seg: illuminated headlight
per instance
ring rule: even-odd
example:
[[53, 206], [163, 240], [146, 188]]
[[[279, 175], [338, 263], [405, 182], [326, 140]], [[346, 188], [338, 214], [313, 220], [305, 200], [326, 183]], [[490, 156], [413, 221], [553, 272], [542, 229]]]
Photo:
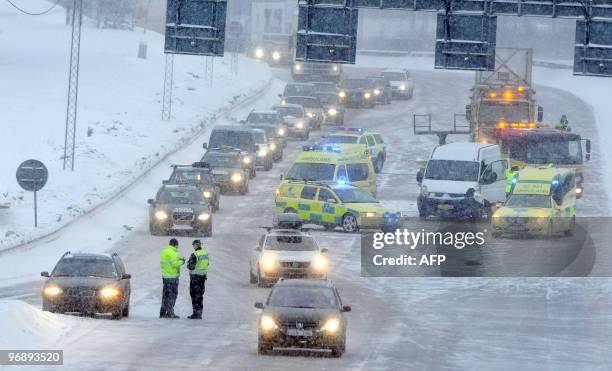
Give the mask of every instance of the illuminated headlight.
[[281, 56], [279, 52], [278, 51], [274, 51], [272, 55], [272, 59], [275, 61], [276, 61], [280, 60]]
[[210, 198], [212, 197], [212, 193], [209, 191], [205, 191], [204, 190], [203, 195], [206, 198]]
[[237, 173], [233, 174], [230, 178], [232, 182], [237, 183], [241, 182], [243, 178], [241, 174]]
[[331, 108], [328, 110], [328, 114], [331, 116], [335, 116], [337, 114], [337, 110], [335, 108]]
[[318, 255], [313, 259], [312, 264], [313, 265], [311, 265], [316, 272], [322, 273], [326, 271], [328, 266], [328, 260], [324, 256]]
[[322, 330], [326, 332], [327, 333], [333, 334], [337, 332], [340, 327], [340, 322], [337, 318], [333, 318], [328, 320], [327, 320], [322, 328]]
[[270, 331], [278, 328], [278, 327], [274, 320], [269, 316], [262, 316], [260, 320], [260, 328], [265, 331]]
[[582, 194], [583, 190], [582, 188], [577, 187], [576, 190], [576, 194], [578, 195]]
[[371, 94], [369, 92], [365, 92], [367, 93], [364, 93], [364, 97], [365, 99], [369, 99], [371, 98]]
[[308, 112], [306, 113], [307, 117], [312, 118], [314, 118], [315, 114], [314, 116], [314, 113], [310, 112]]
[[210, 214], [208, 213], [203, 213], [199, 215], [198, 218], [199, 221], [208, 221], [210, 218]]
[[284, 136], [285, 134], [286, 133], [284, 128], [281, 128], [277, 130], [277, 135], [280, 136]]
[[106, 287], [101, 290], [100, 290], [99, 294], [102, 298], [107, 299], [112, 299], [117, 298], [120, 294], [120, 293], [119, 289], [112, 287]]
[[346, 93], [344, 91], [340, 91], [342, 92], [339, 92], [339, 96], [340, 98], [344, 98], [346, 97]]
[[255, 54], [256, 58], [261, 59], [264, 57], [264, 50], [262, 48], [258, 48], [255, 50]]
[[364, 217], [368, 217], [369, 218], [377, 216], [375, 212], [364, 212], [360, 214], [362, 215], [360, 216]]
[[299, 129], [303, 129], [304, 127], [304, 123], [300, 121], [301, 122], [296, 122], [298, 123], [294, 126]]
[[336, 65], [333, 66], [333, 71], [336, 72], [338, 71], [338, 66]]
[[268, 153], [269, 152], [265, 149], [261, 149], [261, 150], [257, 152], [257, 155], [260, 157], [265, 157]]
[[284, 99], [281, 100], [281, 105], [286, 105], [287, 103], [288, 102]]
[[401, 84], [399, 87], [399, 89], [403, 91], [404, 90], [406, 90], [406, 86], [405, 84]]
[[276, 151], [277, 147], [278, 146], [274, 143], [270, 143], [269, 146], [270, 150], [272, 151]]
[[164, 220], [168, 219], [168, 214], [165, 212], [160, 210], [155, 213], [155, 218], [158, 220]]
[[266, 271], [272, 271], [276, 269], [277, 265], [277, 260], [272, 256], [264, 256], [262, 259], [262, 266], [265, 272]]
[[301, 66], [300, 64], [296, 64], [295, 63], [294, 68], [296, 71], [300, 71], [302, 67]]
[[246, 164], [250, 164], [252, 162], [252, 158], [250, 156], [246, 156], [243, 158], [243, 162]]
[[376, 96], [380, 95], [380, 93], [381, 93], [379, 89], [376, 89], [375, 88], [374, 93]]
[[62, 289], [57, 286], [46, 286], [43, 291], [45, 296], [50, 297], [54, 297], [59, 295], [62, 293]]

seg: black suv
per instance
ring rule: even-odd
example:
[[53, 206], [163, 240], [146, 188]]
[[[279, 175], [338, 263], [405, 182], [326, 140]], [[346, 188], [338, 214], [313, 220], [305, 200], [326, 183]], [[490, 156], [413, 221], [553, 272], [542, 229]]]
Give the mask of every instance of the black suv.
[[223, 148], [221, 149], [209, 149], [204, 155], [201, 160], [210, 166], [212, 175], [215, 182], [220, 188], [222, 193], [237, 192], [243, 195], [249, 192], [249, 176], [250, 170], [244, 162], [244, 158], [238, 149]]
[[280, 350], [290, 350], [304, 348], [310, 349], [315, 348], [331, 351], [333, 356], [340, 357], [346, 349], [346, 337], [347, 321], [343, 313], [351, 311], [351, 307], [343, 305], [337, 289], [329, 280], [289, 279], [280, 279], [272, 289], [265, 304], [261, 303], [255, 303], [255, 307], [264, 310], [259, 318], [258, 331], [258, 353], [263, 354], [268, 353], [276, 348]]
[[374, 94], [376, 88], [374, 84], [371, 80], [364, 78], [352, 78], [341, 81], [339, 88], [339, 95], [341, 102], [347, 106], [364, 107], [372, 108], [376, 106], [376, 98]]
[[126, 273], [125, 267], [119, 256], [115, 252], [111, 255], [103, 254], [87, 254], [83, 253], [73, 254], [67, 251], [57, 263], [51, 274], [42, 271], [41, 276], [48, 278], [45, 283], [42, 290], [42, 306], [44, 311], [63, 313], [70, 312], [77, 312], [87, 315], [93, 316], [97, 313], [111, 313], [114, 320], [129, 316], [131, 290], [130, 285], [131, 276]]
[[216, 184], [210, 169], [209, 164], [202, 162], [196, 162], [191, 165], [173, 165], [173, 172], [168, 180], [163, 181], [163, 185], [170, 185], [174, 184], [179, 185], [192, 185], [198, 187], [209, 204], [213, 212], [219, 210], [220, 206], [220, 187]]
[[200, 190], [196, 187], [192, 185], [163, 185], [158, 191], [155, 199], [148, 199], [149, 209], [149, 230], [152, 235], [166, 235], [176, 232], [191, 232], [191, 234], [207, 237], [212, 236], [212, 211], [209, 204]]
[[225, 126], [215, 126], [212, 131], [209, 142], [203, 144], [204, 149], [213, 148], [227, 148], [240, 149], [243, 156], [244, 163], [250, 171], [250, 178], [255, 178], [256, 174], [256, 166], [257, 154], [260, 149], [256, 142], [256, 136], [253, 128], [242, 126], [235, 126], [227, 125]]

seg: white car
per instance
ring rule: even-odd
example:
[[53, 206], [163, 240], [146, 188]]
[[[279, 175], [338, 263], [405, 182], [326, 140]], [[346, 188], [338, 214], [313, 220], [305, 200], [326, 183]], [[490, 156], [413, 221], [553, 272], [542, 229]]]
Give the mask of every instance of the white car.
[[250, 269], [250, 283], [258, 283], [259, 288], [273, 284], [280, 278], [304, 278], [323, 279], [327, 277], [328, 266], [327, 249], [319, 247], [318, 243], [308, 232], [292, 229], [273, 229], [264, 235], [257, 246], [253, 250], [249, 261]]
[[412, 98], [414, 91], [414, 83], [409, 72], [404, 69], [386, 69], [381, 72], [381, 76], [387, 79], [390, 83], [392, 92], [392, 96], [398, 98], [408, 99]]

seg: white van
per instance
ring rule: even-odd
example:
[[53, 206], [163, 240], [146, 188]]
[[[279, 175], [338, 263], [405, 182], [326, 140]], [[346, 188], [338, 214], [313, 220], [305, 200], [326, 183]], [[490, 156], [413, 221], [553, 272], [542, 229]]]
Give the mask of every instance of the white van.
[[419, 216], [424, 217], [430, 216], [479, 218], [491, 215], [491, 206], [499, 202], [504, 202], [506, 198], [505, 192], [506, 180], [505, 172], [508, 166], [508, 161], [502, 158], [499, 146], [494, 144], [466, 143], [453, 143], [439, 146], [434, 149], [424, 169], [417, 172], [417, 181], [420, 185], [420, 193], [417, 200]]

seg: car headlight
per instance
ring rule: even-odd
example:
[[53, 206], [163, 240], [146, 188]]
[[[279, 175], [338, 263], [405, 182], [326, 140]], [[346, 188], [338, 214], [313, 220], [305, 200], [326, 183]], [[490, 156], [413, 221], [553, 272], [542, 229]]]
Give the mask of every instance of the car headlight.
[[294, 68], [296, 71], [300, 71], [302, 67], [301, 66], [300, 64], [296, 64], [295, 63]]
[[105, 299], [112, 299], [117, 298], [120, 294], [120, 290], [114, 287], [106, 287], [99, 291], [100, 296]]
[[421, 189], [421, 196], [427, 198], [429, 194], [427, 186], [422, 186]]
[[380, 96], [380, 90], [379, 89], [375, 89], [374, 92], [374, 94], [378, 96], [379, 94]]
[[337, 113], [337, 112], [336, 108], [331, 108], [328, 110], [328, 114], [331, 116], [335, 116]]
[[316, 255], [311, 264], [314, 270], [320, 273], [322, 273], [326, 271], [328, 266], [328, 262], [327, 258], [321, 255]]
[[270, 331], [278, 328], [277, 324], [275, 322], [272, 317], [268, 316], [262, 316], [260, 319], [260, 328], [265, 331]]
[[46, 286], [43, 291], [45, 296], [50, 297], [54, 297], [59, 295], [62, 293], [62, 289], [60, 287], [53, 285], [49, 285], [51, 286]]
[[340, 98], [344, 98], [346, 97], [346, 93], [344, 91], [340, 91], [342, 92], [339, 92], [339, 96]]
[[247, 156], [243, 157], [243, 162], [246, 164], [250, 164], [252, 162], [252, 158], [250, 156]]
[[399, 88], [401, 90], [406, 90], [406, 85], [405, 84], [401, 84]]
[[237, 173], [233, 174], [230, 178], [232, 182], [237, 183], [241, 182], [243, 178], [241, 174]]
[[204, 190], [203, 195], [206, 198], [210, 198], [212, 197], [212, 193], [209, 191], [205, 191]]
[[264, 270], [267, 271], [272, 271], [276, 269], [277, 265], [277, 261], [275, 257], [273, 256], [264, 256], [262, 259], [262, 265]]
[[331, 334], [336, 333], [340, 327], [340, 321], [336, 318], [332, 318], [328, 320], [327, 320], [323, 326], [322, 329], [324, 331]]
[[258, 48], [255, 50], [255, 54], [256, 58], [261, 59], [264, 57], [264, 53], [265, 54], [263, 49], [262, 48]]
[[376, 215], [376, 213], [374, 212], [363, 212], [362, 211], [361, 216], [366, 217], [375, 217]]
[[274, 143], [270, 143], [269, 146], [270, 150], [272, 151], [276, 151], [277, 147], [278, 146]]
[[280, 136], [284, 136], [285, 134], [286, 133], [284, 128], [281, 128], [277, 130], [277, 135]]
[[336, 72], [338, 71], [338, 66], [336, 65], [333, 66], [333, 71]]
[[168, 219], [168, 214], [164, 211], [160, 210], [155, 213], [155, 218], [158, 220], [164, 220]]
[[371, 98], [371, 94], [369, 92], [365, 92], [367, 93], [364, 93], [364, 97], [365, 99], [369, 99]]
[[314, 113], [310, 112], [308, 112], [306, 113], [307, 117], [312, 118], [315, 116]]
[[274, 51], [272, 55], [272, 57], [274, 61], [278, 61], [281, 57], [280, 53], [278, 51]]
[[261, 157], [265, 157], [268, 153], [269, 152], [265, 149], [260, 149], [257, 153], [258, 156]]
[[281, 100], [281, 105], [286, 105], [287, 103], [288, 102], [284, 99]]
[[304, 123], [300, 121], [301, 122], [298, 122], [295, 126], [297, 127], [295, 128], [302, 129], [304, 128]]
[[198, 216], [198, 220], [201, 221], [206, 221], [210, 219], [210, 214], [208, 213], [202, 213]]

